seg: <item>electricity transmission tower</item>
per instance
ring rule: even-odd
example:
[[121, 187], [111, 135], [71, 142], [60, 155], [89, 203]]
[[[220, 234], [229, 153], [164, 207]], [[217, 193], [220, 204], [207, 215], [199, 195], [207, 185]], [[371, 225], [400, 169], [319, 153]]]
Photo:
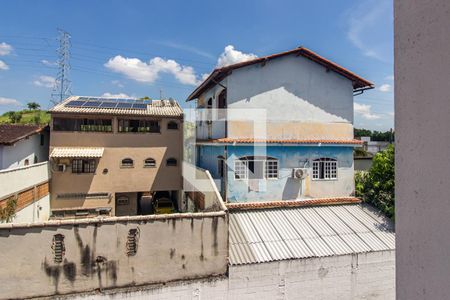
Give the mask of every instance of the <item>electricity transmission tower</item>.
[[71, 94], [70, 85], [71, 87], [71, 82], [69, 79], [70, 61], [69, 63], [70, 53], [70, 45], [71, 47], [70, 39], [71, 37], [69, 33], [61, 29], [58, 29], [59, 35], [59, 48], [57, 49], [58, 59], [57, 63], [58, 65], [58, 73], [55, 82], [54, 88], [52, 94], [52, 102], [54, 105], [61, 102]]

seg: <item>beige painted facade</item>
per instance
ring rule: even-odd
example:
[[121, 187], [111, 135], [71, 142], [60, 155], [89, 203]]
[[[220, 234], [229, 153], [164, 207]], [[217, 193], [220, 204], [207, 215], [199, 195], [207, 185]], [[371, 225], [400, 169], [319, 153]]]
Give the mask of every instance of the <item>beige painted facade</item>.
[[[183, 136], [182, 125], [182, 117], [145, 117], [117, 115], [82, 115], [52, 112], [52, 118], [65, 118], [112, 119], [112, 132], [77, 132], [57, 131], [51, 126], [50, 154], [55, 147], [100, 147], [104, 148], [102, 157], [96, 159], [96, 168], [95, 173], [72, 173], [71, 166], [72, 158], [56, 158], [50, 159], [52, 168], [51, 195], [51, 209], [74, 208], [91, 208], [104, 207], [111, 208], [111, 215], [132, 215], [137, 213], [137, 193], [164, 191], [172, 191], [179, 194], [182, 188], [182, 176], [181, 172], [182, 158], [182, 140]], [[158, 120], [160, 125], [160, 133], [152, 133], [118, 132], [118, 119]], [[129, 199], [129, 205], [119, 207], [116, 214], [116, 193], [128, 193]], [[109, 197], [91, 197], [87, 200], [84, 196], [76, 197], [64, 197], [68, 194], [91, 194], [93, 193], [107, 193]], [[126, 158], [131, 158], [134, 162], [133, 167], [121, 167], [121, 161]], [[156, 167], [144, 167], [144, 160], [148, 158], [153, 158], [156, 162]], [[167, 158], [175, 158], [178, 166], [166, 166]], [[174, 120], [178, 125], [178, 129], [167, 129], [167, 124]], [[59, 172], [57, 166], [62, 163], [67, 166], [65, 172]]]
[[310, 122], [292, 121], [270, 121], [259, 124], [258, 122], [250, 121], [236, 121], [228, 122], [228, 138], [265, 138], [256, 136], [255, 127], [259, 130], [265, 127], [266, 139], [284, 139], [288, 140], [297, 139], [307, 140], [312, 139], [337, 140], [353, 140], [353, 126], [349, 123], [328, 123]]

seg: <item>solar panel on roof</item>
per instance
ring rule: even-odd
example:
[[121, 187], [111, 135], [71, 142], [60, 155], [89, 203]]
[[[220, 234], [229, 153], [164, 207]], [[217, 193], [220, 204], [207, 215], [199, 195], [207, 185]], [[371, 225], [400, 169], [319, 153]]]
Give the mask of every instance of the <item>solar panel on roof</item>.
[[74, 101], [71, 101], [65, 104], [67, 105], [64, 106], [73, 107], [79, 107], [83, 105], [86, 101], [72, 100]]
[[78, 100], [80, 100], [84, 101], [90, 99], [87, 97], [78, 97], [77, 101]]
[[147, 104], [139, 103], [134, 103], [132, 106], [133, 109], [145, 109], [147, 108]]
[[86, 103], [81, 106], [86, 107], [98, 107], [100, 106], [102, 102], [98, 101], [87, 101]]
[[120, 102], [118, 103], [116, 108], [132, 108], [132, 105], [134, 104], [130, 103]]
[[102, 102], [99, 107], [102, 108], [115, 108], [117, 104], [118, 103], [110, 102]]

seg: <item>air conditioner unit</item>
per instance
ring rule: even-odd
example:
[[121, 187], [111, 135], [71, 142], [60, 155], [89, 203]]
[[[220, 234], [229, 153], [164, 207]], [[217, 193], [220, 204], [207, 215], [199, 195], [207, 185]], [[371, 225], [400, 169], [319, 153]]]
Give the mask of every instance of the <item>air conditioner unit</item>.
[[58, 164], [57, 169], [59, 172], [65, 172], [66, 168], [67, 168], [66, 164]]
[[307, 169], [303, 168], [294, 168], [292, 171], [292, 178], [299, 179], [304, 179], [306, 178], [308, 174]]

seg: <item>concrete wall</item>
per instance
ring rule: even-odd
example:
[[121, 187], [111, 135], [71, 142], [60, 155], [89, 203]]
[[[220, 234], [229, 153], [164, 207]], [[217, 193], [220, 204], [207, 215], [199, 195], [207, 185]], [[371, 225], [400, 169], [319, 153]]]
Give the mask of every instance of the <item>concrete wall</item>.
[[[318, 139], [323, 138], [334, 139], [338, 138], [349, 139], [353, 138], [352, 124], [353, 120], [353, 91], [352, 82], [344, 77], [306, 58], [293, 55], [295, 54], [268, 61], [265, 65], [257, 64], [248, 66], [234, 70], [221, 84], [227, 87], [227, 109], [267, 109], [268, 134], [269, 138], [313, 138]], [[228, 137], [249, 137], [248, 131], [251, 130], [251, 124], [242, 124], [242, 120], [254, 120], [253, 114], [247, 114], [240, 122], [228, 121]], [[213, 108], [217, 108], [218, 96], [223, 87], [216, 85], [199, 97], [199, 104], [204, 107], [209, 97], [213, 99]], [[223, 123], [216, 127], [212, 125], [213, 129], [212, 138], [223, 137], [225, 132]], [[197, 137], [203, 139], [207, 137], [208, 125], [203, 123], [197, 130]], [[296, 121], [295, 127], [291, 124]]]
[[27, 223], [44, 222], [48, 220], [50, 215], [50, 196], [48, 195], [32, 203], [21, 210], [17, 211], [11, 223]]
[[[97, 162], [96, 173], [73, 174], [71, 170], [71, 164], [69, 159], [55, 160], [52, 165], [53, 174], [52, 181], [51, 200], [52, 208], [87, 207], [111, 207], [113, 216], [115, 212], [115, 206], [114, 193], [122, 193], [159, 191], [177, 191], [182, 189], [181, 165], [182, 165], [183, 138], [182, 121], [176, 120], [179, 124], [179, 130], [167, 130], [167, 123], [173, 119], [164, 119], [160, 120], [161, 133], [117, 133], [117, 120], [113, 119], [114, 132], [110, 133], [78, 132], [67, 132], [51, 131], [52, 137], [50, 151], [55, 147], [105, 147], [103, 155]], [[93, 200], [77, 199], [57, 199], [57, 195], [66, 193], [111, 193], [113, 197], [106, 199]], [[121, 168], [121, 161], [125, 158], [130, 158], [134, 160], [134, 168]], [[145, 158], [152, 158], [156, 160], [156, 167], [152, 168], [144, 167]], [[64, 161], [68, 166], [65, 172], [57, 172], [57, 163]], [[166, 160], [173, 157], [177, 159], [177, 166], [166, 166]]]
[[[163, 282], [225, 274], [227, 270], [228, 244], [228, 222], [226, 213], [222, 211], [212, 213], [182, 214], [134, 217], [119, 217], [100, 220], [87, 220], [52, 222], [35, 226], [22, 226], [0, 225], [0, 259], [3, 269], [9, 271], [0, 273], [0, 299], [51, 295]], [[61, 263], [55, 263], [52, 242], [55, 234], [62, 234], [64, 238], [65, 252]], [[133, 256], [127, 255], [127, 242], [130, 229], [137, 229], [137, 253]]]
[[0, 199], [6, 197], [10, 195], [26, 189], [38, 184], [48, 181], [51, 175], [48, 162], [43, 162], [37, 164], [19, 168], [4, 170], [0, 171]]
[[[327, 146], [267, 146], [265, 150], [267, 156], [279, 159], [279, 174], [278, 179], [258, 180], [259, 191], [249, 191], [248, 180], [234, 180], [234, 161], [242, 156], [257, 155], [258, 147], [246, 146], [227, 146], [228, 181], [226, 195], [229, 202], [284, 200], [311, 198], [336, 197], [343, 197], [353, 195], [354, 189], [353, 147]], [[222, 187], [218, 172], [218, 155], [226, 157], [223, 146], [200, 146], [199, 166], [210, 171], [213, 177], [218, 180], [217, 186]], [[337, 159], [338, 163], [338, 180], [312, 180], [312, 160], [321, 157], [327, 157]], [[291, 178], [292, 168], [301, 168], [305, 166], [309, 171], [305, 180], [299, 180]]]
[[395, 0], [395, 71], [396, 187], [396, 226], [397, 260], [397, 298], [410, 300], [421, 299], [450, 299], [450, 241], [449, 237], [450, 227], [450, 198], [450, 169], [447, 154], [450, 147], [450, 92], [448, 86], [450, 75], [450, 41], [449, 37], [450, 19], [450, 2], [446, 0], [425, 1], [417, 0], [405, 1]]
[[[49, 162], [44, 162], [28, 166], [0, 171], [0, 199], [3, 199], [34, 187], [38, 185], [49, 181], [50, 177]], [[50, 198], [48, 194], [46, 196], [33, 202], [29, 205], [17, 211], [11, 223], [30, 223], [47, 221], [50, 214]]]
[[308, 300], [351, 299], [358, 300], [362, 299], [383, 300], [395, 299], [395, 256], [393, 251], [380, 252], [343, 256], [284, 261], [230, 267], [229, 278], [220, 277], [203, 280], [177, 282], [134, 289], [113, 290], [98, 294], [77, 295], [68, 298], [75, 299], [180, 299], [304, 299]]
[[[48, 159], [49, 135], [47, 131], [43, 131], [42, 133], [33, 135], [28, 138], [19, 141], [13, 145], [9, 146], [4, 145], [0, 145], [1, 150], [0, 153], [0, 169], [4, 169], [15, 168], [25, 166], [25, 160], [28, 160], [29, 165], [34, 164], [35, 159], [39, 162], [47, 161]], [[40, 145], [41, 139], [41, 135], [44, 135], [44, 145]]]
[[[183, 165], [184, 191], [188, 193], [191, 200], [195, 201], [196, 209], [200, 209], [203, 211], [214, 211], [227, 210], [224, 204], [216, 184], [209, 171], [197, 167], [186, 162]], [[195, 192], [198, 194], [193, 194], [189, 192]]]

